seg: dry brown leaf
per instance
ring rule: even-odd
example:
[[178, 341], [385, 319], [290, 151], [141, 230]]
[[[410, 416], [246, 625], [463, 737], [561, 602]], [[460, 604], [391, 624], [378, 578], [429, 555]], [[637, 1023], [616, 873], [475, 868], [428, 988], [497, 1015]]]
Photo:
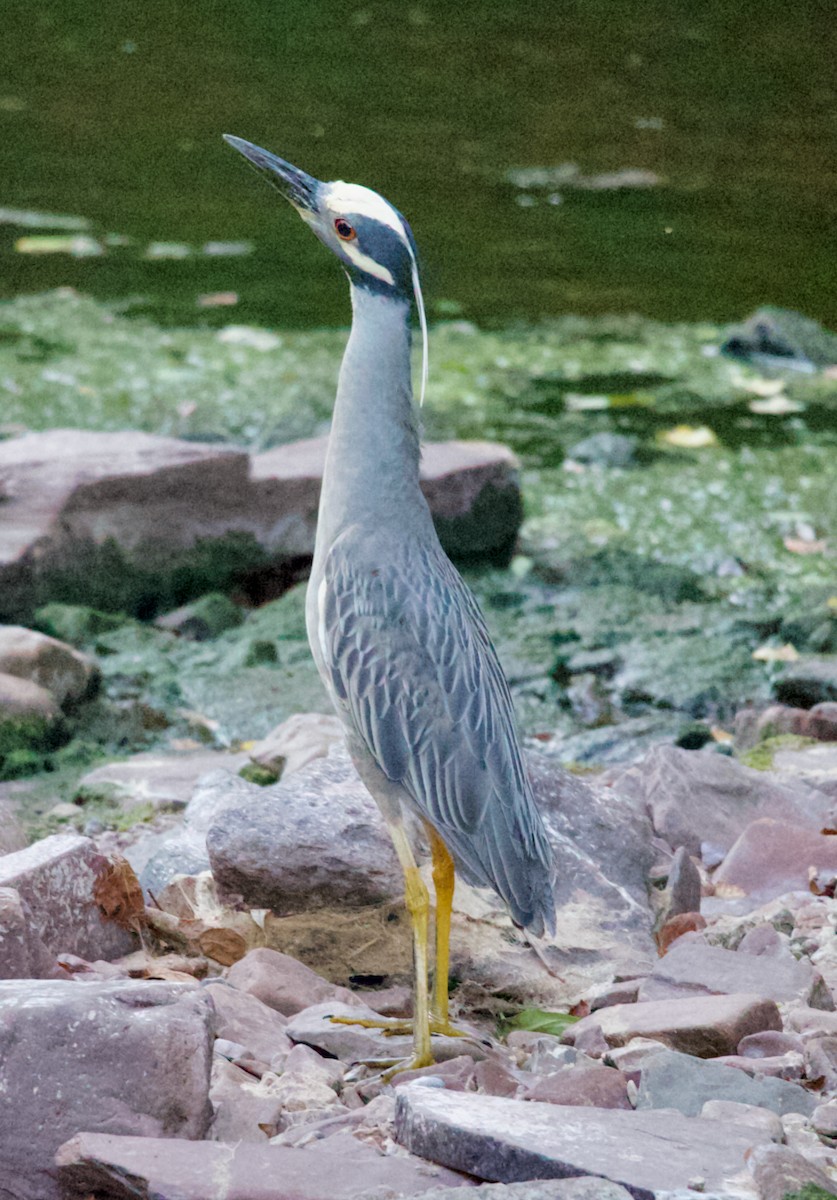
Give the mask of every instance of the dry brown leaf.
[[249, 947], [246, 939], [242, 934], [233, 929], [221, 927], [205, 929], [199, 936], [197, 940], [201, 951], [208, 957], [225, 966], [229, 966], [238, 961], [246, 954]]
[[800, 538], [786, 537], [782, 540], [784, 545], [789, 552], [800, 555], [825, 553], [828, 545], [824, 539], [810, 540], [805, 540]]
[[117, 855], [107, 863], [96, 879], [93, 890], [94, 900], [105, 918], [113, 921], [122, 928], [138, 932], [145, 920], [145, 904], [141, 886], [131, 866], [125, 858]]
[[706, 921], [700, 913], [696, 912], [680, 913], [668, 919], [656, 935], [656, 939], [659, 957], [664, 956], [671, 945], [676, 939], [688, 932], [699, 931], [706, 928]]

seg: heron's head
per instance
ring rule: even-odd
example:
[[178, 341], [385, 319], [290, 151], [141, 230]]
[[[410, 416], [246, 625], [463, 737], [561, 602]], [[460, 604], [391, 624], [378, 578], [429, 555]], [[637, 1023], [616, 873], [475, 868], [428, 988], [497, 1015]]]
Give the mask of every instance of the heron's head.
[[404, 293], [407, 298], [412, 297], [417, 258], [413, 235], [404, 217], [379, 194], [364, 186], [337, 181], [321, 182], [268, 151], [231, 135], [224, 135], [227, 142], [242, 154], [279, 193], [287, 199], [320, 240], [340, 259], [353, 282], [374, 291], [386, 293]]
[[427, 371], [427, 338], [425, 313], [421, 291], [415, 242], [407, 221], [387, 200], [369, 188], [340, 181], [321, 182], [268, 151], [233, 135], [224, 135], [225, 140], [245, 157], [281, 195], [287, 199], [320, 240], [339, 258], [354, 285], [396, 300], [415, 299], [422, 329], [424, 354], [422, 395]]

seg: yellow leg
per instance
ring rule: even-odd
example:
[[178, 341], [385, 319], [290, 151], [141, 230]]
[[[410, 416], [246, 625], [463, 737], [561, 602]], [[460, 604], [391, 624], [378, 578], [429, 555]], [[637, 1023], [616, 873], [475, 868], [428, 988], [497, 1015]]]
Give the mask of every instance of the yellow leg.
[[[405, 878], [405, 899], [412, 926], [414, 958], [414, 1012], [412, 1026], [414, 1045], [413, 1058], [408, 1062], [396, 1065], [399, 1071], [432, 1065], [430, 1017], [428, 987], [428, 945], [429, 895], [418, 868], [403, 826], [390, 824], [389, 829]], [[383, 1029], [386, 1034], [396, 1034], [409, 1031], [409, 1026], [400, 1021], [368, 1020], [345, 1017], [331, 1018], [336, 1023], [355, 1024], [367, 1027]]]
[[433, 1031], [453, 1035], [459, 1032], [452, 1028], [449, 1021], [449, 957], [451, 914], [454, 886], [454, 862], [444, 842], [432, 826], [426, 825], [432, 857], [432, 872], [436, 897], [436, 946], [434, 988], [432, 1012], [433, 1020]]

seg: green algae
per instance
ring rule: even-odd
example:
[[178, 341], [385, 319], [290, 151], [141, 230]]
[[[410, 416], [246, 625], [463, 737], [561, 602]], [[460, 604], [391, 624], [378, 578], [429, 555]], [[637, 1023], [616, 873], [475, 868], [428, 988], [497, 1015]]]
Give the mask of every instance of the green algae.
[[817, 744], [816, 739], [792, 734], [781, 734], [774, 736], [768, 736], [754, 747], [740, 755], [740, 760], [744, 765], [756, 770], [767, 771], [773, 769], [775, 753], [784, 750], [801, 750]]
[[[507, 675], [523, 733], [558, 739], [553, 752], [586, 770], [621, 754], [620, 739], [636, 748], [663, 737], [676, 741], [687, 729], [699, 741], [711, 724], [730, 722], [737, 708], [774, 697], [782, 666], [753, 657], [761, 645], [791, 642], [801, 655], [837, 653], [837, 381], [820, 373], [767, 376], [717, 353], [725, 331], [714, 325], [667, 325], [637, 317], [565, 319], [487, 332], [463, 322], [440, 324], [431, 331], [431, 382], [423, 415], [427, 437], [494, 437], [521, 454], [525, 519], [512, 566], [468, 564], [463, 572], [481, 605]], [[138, 428], [187, 438], [235, 441], [255, 450], [327, 429], [345, 331], [284, 332], [268, 339], [232, 331], [164, 329], [73, 293], [61, 292], [0, 305], [0, 378], [5, 422], [12, 427]], [[106, 693], [76, 729], [84, 745], [112, 755], [200, 734], [222, 747], [261, 737], [292, 712], [330, 710], [306, 643], [303, 585], [247, 614], [241, 624], [199, 644], [112, 613], [115, 609], [152, 616], [150, 604], [174, 607], [189, 595], [222, 591], [258, 561], [254, 546], [197, 547], [194, 561], [162, 590], [155, 572], [113, 560], [107, 594], [86, 594], [89, 571], [53, 581], [36, 618], [38, 626], [98, 656]], [[637, 451], [621, 465], [566, 464], [566, 450], [598, 432], [633, 438]], [[680, 425], [709, 427], [715, 440], [704, 447], [672, 446], [658, 436]], [[773, 415], [753, 411], [752, 403], [780, 390], [789, 408]], [[162, 713], [159, 728], [148, 728], [137, 713]], [[63, 780], [66, 761], [46, 755]], [[79, 599], [108, 613], [65, 604]]]

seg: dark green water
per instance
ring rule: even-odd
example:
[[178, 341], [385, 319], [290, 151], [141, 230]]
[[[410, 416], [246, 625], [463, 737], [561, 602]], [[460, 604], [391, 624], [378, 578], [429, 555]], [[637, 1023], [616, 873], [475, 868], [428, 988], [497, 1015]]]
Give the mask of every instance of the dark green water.
[[[283, 326], [346, 323], [349, 307], [336, 266], [303, 227], [219, 139], [225, 130], [265, 145], [317, 175], [366, 183], [382, 191], [409, 216], [423, 253], [431, 310], [495, 324], [549, 314], [637, 311], [667, 319], [732, 319], [767, 301], [797, 309], [837, 326], [833, 224], [837, 201], [837, 25], [832, 4], [803, 0], [738, 4], [731, 0], [582, 0], [552, 3], [326, 0], [239, 0], [237, 4], [168, 0], [96, 4], [73, 0], [6, 0], [2, 7], [2, 76], [0, 84], [0, 205], [89, 217], [94, 235], [115, 232], [132, 240], [96, 259], [17, 253], [15, 239], [34, 231], [0, 224], [0, 295], [68, 284], [101, 297], [142, 297], [142, 307], [166, 322], [257, 322]], [[559, 187], [523, 192], [507, 180], [508, 170], [570, 163], [586, 175], [630, 168], [652, 172], [664, 181], [651, 188], [590, 191]], [[247, 257], [149, 261], [142, 256], [149, 241], [201, 244], [210, 240], [252, 240], [256, 251]], [[198, 309], [197, 295], [224, 291], [240, 297], [234, 308]]]

